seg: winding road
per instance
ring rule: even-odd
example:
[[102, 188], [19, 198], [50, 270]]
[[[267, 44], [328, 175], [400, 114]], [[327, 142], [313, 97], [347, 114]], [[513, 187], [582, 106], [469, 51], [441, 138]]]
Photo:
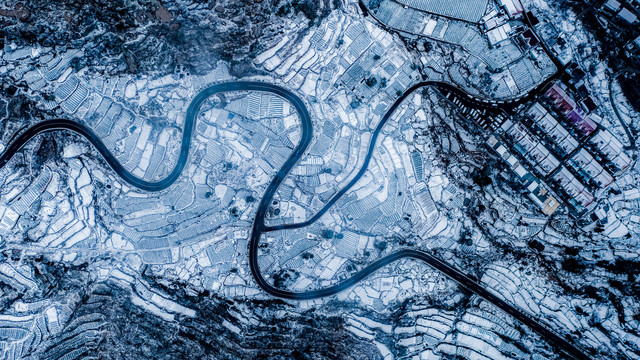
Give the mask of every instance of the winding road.
[[314, 223], [342, 196], [351, 189], [365, 172], [374, 151], [378, 135], [390, 117], [405, 99], [417, 90], [426, 87], [433, 87], [442, 91], [453, 92], [465, 105], [481, 109], [503, 110], [510, 113], [519, 105], [530, 100], [534, 91], [522, 98], [511, 102], [497, 103], [476, 98], [448, 83], [427, 81], [416, 84], [403, 93], [385, 113], [373, 133], [363, 165], [354, 178], [331, 199], [316, 215], [302, 223], [279, 225], [270, 227], [265, 225], [265, 215], [281, 183], [302, 157], [312, 140], [312, 123], [310, 115], [303, 101], [291, 91], [276, 85], [252, 81], [235, 81], [212, 85], [199, 92], [188, 106], [179, 157], [175, 166], [167, 177], [156, 182], [147, 181], [137, 177], [123, 167], [98, 136], [88, 127], [75, 121], [64, 119], [53, 119], [44, 121], [29, 128], [15, 138], [0, 157], [0, 169], [4, 167], [27, 142], [40, 133], [61, 130], [72, 131], [86, 138], [100, 153], [111, 167], [124, 181], [137, 188], [149, 191], [158, 191], [168, 188], [180, 177], [186, 165], [197, 115], [203, 102], [211, 96], [219, 93], [235, 91], [258, 91], [270, 93], [282, 97], [293, 105], [300, 116], [302, 127], [302, 139], [269, 184], [258, 206], [249, 243], [249, 259], [251, 272], [257, 284], [267, 293], [275, 297], [298, 300], [307, 300], [330, 296], [350, 288], [377, 270], [401, 259], [408, 258], [419, 260], [440, 271], [466, 289], [484, 299], [531, 328], [574, 359], [590, 359], [586, 354], [561, 336], [536, 321], [528, 314], [501, 299], [458, 270], [424, 251], [408, 249], [398, 251], [377, 260], [364, 268], [351, 277], [335, 285], [305, 292], [294, 292], [276, 288], [263, 277], [258, 264], [258, 247], [261, 235], [270, 231], [305, 227]]
[[610, 103], [619, 122], [626, 134], [629, 144], [623, 147], [628, 150], [636, 150], [636, 133], [631, 131], [629, 126], [626, 122], [621, 115], [613, 95], [613, 83], [618, 77], [626, 72], [631, 72], [640, 73], [638, 70], [631, 68], [623, 68], [617, 72], [609, 75], [608, 89], [609, 93], [609, 97]]

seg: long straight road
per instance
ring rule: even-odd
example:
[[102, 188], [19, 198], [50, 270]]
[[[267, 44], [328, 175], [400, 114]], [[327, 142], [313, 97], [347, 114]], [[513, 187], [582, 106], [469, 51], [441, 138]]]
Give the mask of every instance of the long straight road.
[[511, 112], [516, 107], [529, 100], [532, 94], [515, 101], [500, 104], [476, 98], [447, 83], [429, 81], [416, 84], [403, 93], [381, 119], [373, 134], [363, 166], [352, 180], [333, 197], [327, 205], [311, 219], [303, 223], [266, 228], [264, 220], [267, 210], [278, 188], [288, 174], [303, 156], [312, 139], [312, 121], [304, 102], [292, 92], [280, 86], [265, 83], [248, 81], [237, 81], [218, 84], [206, 88], [196, 95], [188, 107], [179, 158], [171, 173], [165, 178], [156, 182], [147, 181], [137, 177], [123, 167], [101, 140], [89, 127], [71, 120], [63, 119], [54, 119], [41, 122], [28, 129], [15, 138], [0, 157], [0, 168], [6, 166], [16, 153], [31, 139], [41, 133], [58, 130], [72, 131], [84, 137], [94, 145], [114, 171], [125, 181], [131, 185], [147, 191], [158, 191], [168, 188], [180, 177], [188, 159], [194, 125], [200, 108], [204, 101], [214, 94], [233, 91], [259, 91], [271, 93], [287, 100], [295, 107], [300, 117], [302, 126], [302, 134], [300, 142], [269, 184], [258, 206], [249, 243], [249, 261], [252, 274], [257, 284], [267, 293], [280, 298], [299, 300], [307, 300], [330, 296], [350, 288], [377, 270], [401, 259], [408, 258], [419, 260], [440, 271], [469, 291], [481, 297], [537, 332], [574, 359], [589, 359], [586, 354], [562, 337], [533, 319], [529, 315], [504, 301], [456, 269], [424, 251], [407, 249], [395, 252], [375, 261], [351, 277], [335, 285], [305, 292], [293, 292], [276, 288], [267, 281], [261, 273], [258, 261], [260, 239], [263, 233], [279, 229], [297, 228], [311, 225], [357, 182], [364, 173], [370, 161], [379, 134], [389, 118], [402, 102], [416, 90], [426, 87], [432, 87], [445, 91], [452, 92], [467, 105], [482, 109], [486, 108], [501, 109]]

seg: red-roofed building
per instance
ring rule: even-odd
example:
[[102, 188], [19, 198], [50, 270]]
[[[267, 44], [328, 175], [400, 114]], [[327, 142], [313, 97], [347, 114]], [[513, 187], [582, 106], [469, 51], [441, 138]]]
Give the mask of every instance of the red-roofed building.
[[547, 90], [546, 90], [544, 94], [545, 96], [546, 97], [554, 102], [556, 102], [563, 98], [567, 97], [567, 95], [565, 91], [561, 88], [559, 84], [556, 83]]
[[519, 0], [501, 0], [501, 2], [510, 16], [513, 17], [517, 16], [523, 13], [523, 7]]
[[585, 136], [590, 134], [594, 132], [598, 125], [592, 120], [584, 112], [581, 108], [575, 108], [574, 110], [567, 114], [567, 117], [575, 127], [579, 129]]
[[576, 104], [561, 86], [557, 83], [556, 83], [546, 91], [544, 95], [553, 103], [558, 110], [565, 114], [571, 112], [576, 106]]

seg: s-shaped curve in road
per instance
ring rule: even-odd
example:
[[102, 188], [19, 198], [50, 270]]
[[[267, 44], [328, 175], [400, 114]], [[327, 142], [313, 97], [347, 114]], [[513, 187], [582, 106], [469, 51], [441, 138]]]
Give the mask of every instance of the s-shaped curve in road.
[[498, 109], [503, 108], [512, 108], [527, 100], [528, 96], [519, 100], [499, 105], [471, 97], [461, 90], [447, 83], [431, 81], [422, 82], [414, 85], [402, 94], [380, 120], [373, 134], [363, 166], [352, 180], [332, 198], [328, 204], [317, 214], [309, 220], [303, 223], [271, 227], [267, 227], [264, 222], [267, 210], [280, 184], [303, 155], [312, 140], [312, 121], [304, 102], [291, 91], [276, 85], [252, 81], [235, 81], [216, 84], [206, 88], [197, 94], [188, 106], [179, 157], [175, 166], [167, 177], [156, 182], [147, 181], [137, 177], [124, 168], [96, 134], [88, 127], [75, 121], [64, 119], [52, 119], [41, 122], [29, 128], [15, 138], [0, 157], [0, 169], [4, 167], [19, 150], [31, 139], [40, 133], [58, 130], [68, 130], [81, 135], [91, 142], [104, 158], [112, 169], [125, 181], [135, 187], [149, 191], [159, 191], [167, 188], [179, 178], [187, 162], [194, 126], [199, 109], [206, 99], [217, 93], [236, 91], [260, 91], [275, 94], [290, 102], [296, 109], [301, 119], [302, 129], [301, 140], [269, 184], [259, 204], [253, 226], [249, 244], [249, 259], [251, 272], [256, 282], [265, 292], [277, 297], [298, 300], [307, 300], [330, 296], [350, 288], [377, 270], [391, 263], [404, 258], [410, 258], [420, 260], [440, 271], [463, 287], [486, 300], [531, 328], [557, 346], [566, 354], [575, 359], [588, 359], [587, 355], [564, 338], [537, 322], [525, 313], [496, 296], [456, 269], [424, 251], [407, 249], [395, 252], [377, 260], [346, 280], [332, 286], [304, 292], [295, 292], [279, 289], [267, 282], [260, 271], [258, 263], [258, 247], [261, 235], [266, 232], [279, 229], [298, 228], [312, 224], [355, 184], [364, 173], [372, 155], [378, 135], [389, 118], [404, 99], [418, 89], [429, 86], [454, 93], [470, 106]]

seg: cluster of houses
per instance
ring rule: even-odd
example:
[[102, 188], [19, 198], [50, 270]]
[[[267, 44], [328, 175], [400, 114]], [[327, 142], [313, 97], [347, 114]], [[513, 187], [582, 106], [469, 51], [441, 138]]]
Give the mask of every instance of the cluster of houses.
[[577, 216], [595, 208], [597, 194], [614, 182], [614, 176], [623, 173], [631, 164], [631, 159], [624, 151], [622, 143], [607, 130], [592, 120], [588, 113], [573, 100], [561, 82], [556, 82], [547, 88], [541, 98], [544, 102], [534, 102], [519, 119], [514, 118], [506, 120], [488, 139], [487, 144], [503, 158], [544, 213], [551, 215], [563, 202], [569, 205], [569, 211]]

